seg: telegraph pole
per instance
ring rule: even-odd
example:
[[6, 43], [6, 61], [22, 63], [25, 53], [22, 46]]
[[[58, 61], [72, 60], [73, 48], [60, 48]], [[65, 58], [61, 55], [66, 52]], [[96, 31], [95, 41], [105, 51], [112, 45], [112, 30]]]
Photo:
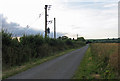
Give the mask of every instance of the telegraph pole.
[[56, 40], [56, 18], [54, 18], [54, 37]]
[[45, 5], [45, 39], [47, 36], [47, 6], [49, 5]]
[[78, 38], [78, 33], [77, 35], [77, 40]]

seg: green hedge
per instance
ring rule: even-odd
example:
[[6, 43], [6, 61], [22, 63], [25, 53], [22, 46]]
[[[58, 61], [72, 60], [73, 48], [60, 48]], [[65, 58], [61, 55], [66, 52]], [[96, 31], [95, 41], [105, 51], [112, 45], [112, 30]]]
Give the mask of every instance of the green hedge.
[[19, 66], [24, 63], [36, 58], [42, 58], [46, 56], [49, 56], [53, 54], [56, 54], [56, 52], [63, 51], [67, 49], [81, 47], [79, 46], [84, 46], [85, 44], [85, 42], [72, 40], [68, 39], [63, 40], [59, 39], [47, 38], [49, 37], [45, 38], [41, 35], [37, 34], [38, 35], [30, 35], [28, 36], [24, 35], [24, 36], [20, 38], [20, 43], [17, 38], [12, 39], [12, 34], [6, 33], [3, 31], [2, 32], [2, 53], [3, 69], [4, 69], [14, 66]]

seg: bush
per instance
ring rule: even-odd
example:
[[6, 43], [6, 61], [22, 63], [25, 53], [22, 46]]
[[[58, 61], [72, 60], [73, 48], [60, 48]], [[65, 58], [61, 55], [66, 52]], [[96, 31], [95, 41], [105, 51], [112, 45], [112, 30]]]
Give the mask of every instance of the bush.
[[21, 40], [19, 42], [17, 38], [12, 38], [11, 34], [9, 33], [5, 33], [3, 30], [2, 32], [2, 50], [3, 56], [2, 54], [3, 60], [2, 58], [3, 62], [3, 66], [4, 68], [8, 68], [14, 66], [19, 66], [23, 63], [30, 61], [33, 59], [40, 58], [42, 58], [46, 56], [50, 56], [51, 54], [55, 54], [57, 52], [62, 51], [66, 49], [73, 48], [85, 45], [83, 42], [76, 41], [68, 39], [60, 40], [62, 39], [56, 39], [48, 38], [50, 37], [45, 38], [41, 35], [37, 34], [38, 35], [31, 35], [27, 36], [25, 35], [19, 39]]

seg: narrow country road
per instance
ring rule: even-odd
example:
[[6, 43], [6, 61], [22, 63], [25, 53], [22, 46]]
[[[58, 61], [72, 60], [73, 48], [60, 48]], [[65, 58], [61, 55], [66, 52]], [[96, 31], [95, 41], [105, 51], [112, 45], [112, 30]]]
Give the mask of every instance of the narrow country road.
[[10, 79], [69, 79], [73, 76], [75, 71], [76, 71], [77, 68], [80, 63], [80, 62], [82, 59], [88, 47], [88, 45], [85, 46], [81, 48], [76, 50], [64, 55], [49, 61], [41, 64], [26, 71], [20, 73], [14, 76], [7, 78]]

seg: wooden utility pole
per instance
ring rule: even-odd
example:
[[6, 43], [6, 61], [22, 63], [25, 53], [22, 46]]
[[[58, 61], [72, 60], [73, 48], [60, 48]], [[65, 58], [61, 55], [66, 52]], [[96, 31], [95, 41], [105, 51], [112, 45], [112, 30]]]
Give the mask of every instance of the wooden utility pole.
[[45, 39], [47, 36], [47, 9], [48, 5], [45, 5]]
[[54, 18], [54, 37], [56, 40], [56, 18]]
[[77, 35], [77, 40], [78, 38], [78, 33]]

